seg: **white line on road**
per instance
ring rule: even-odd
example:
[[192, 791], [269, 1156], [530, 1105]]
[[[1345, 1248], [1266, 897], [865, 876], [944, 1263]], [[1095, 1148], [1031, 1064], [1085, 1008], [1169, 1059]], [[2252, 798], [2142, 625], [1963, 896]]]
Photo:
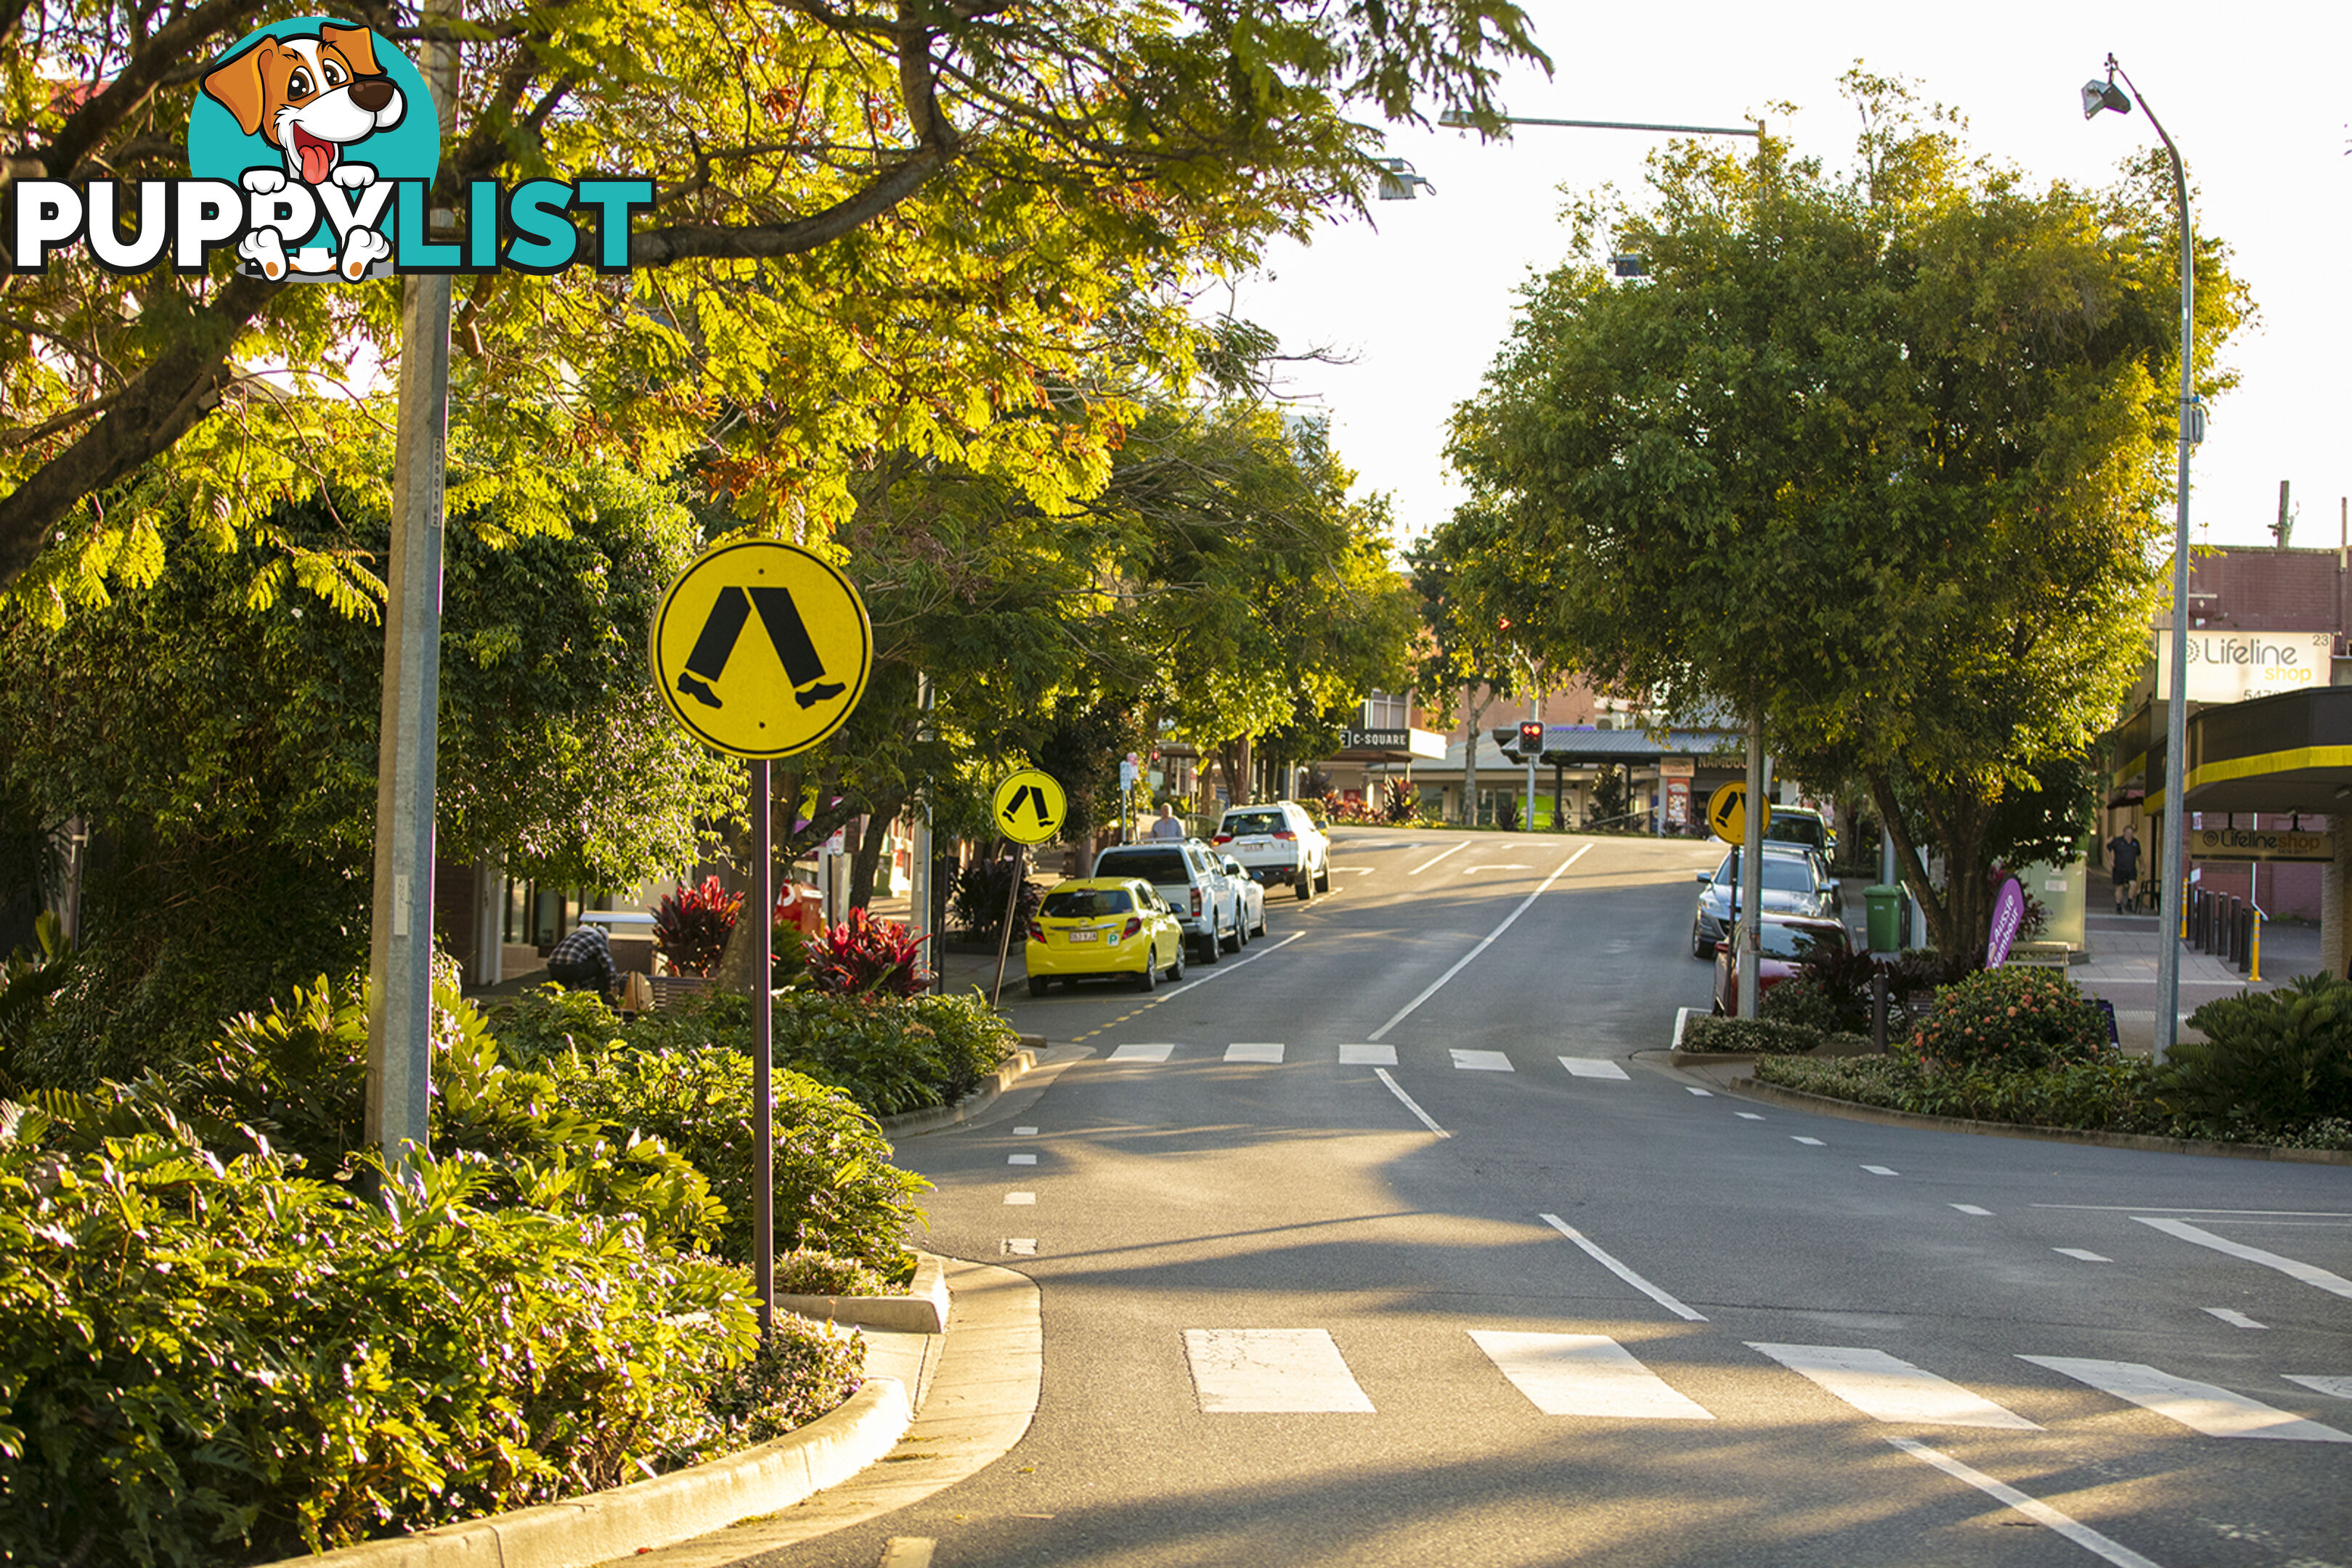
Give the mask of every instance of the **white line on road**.
[[1555, 1215], [1546, 1213], [1539, 1216], [1542, 1220], [1622, 1279], [1686, 1321], [1707, 1322], [1706, 1317], [1644, 1279], [1603, 1250], [1575, 1228]]
[[1450, 1137], [1451, 1134], [1438, 1124], [1393, 1079], [1384, 1067], [1376, 1068], [1376, 1075], [1400, 1102], [1418, 1118], [1432, 1134], [1441, 1138]]
[[1007, 1206], [1034, 1206], [1036, 1201], [1036, 1194], [1031, 1191], [1015, 1191], [1006, 1193], [1003, 1202]]
[[1530, 865], [1519, 862], [1496, 862], [1467, 865], [1460, 869], [1463, 874], [1474, 874], [1481, 871], [1495, 870], [1518, 871], [1535, 869]]
[[1012, 1166], [1035, 1166], [1038, 1156], [1033, 1154], [1015, 1154], [1008, 1156], [1008, 1164]]
[[1293, 933], [1247, 957], [1222, 964], [1216, 972], [1185, 982], [1160, 994], [1149, 1007], [1184, 995], [1191, 989], [1223, 977], [1266, 956], [1293, 941], [1298, 940], [1305, 933]]
[[1208, 1413], [1374, 1413], [1373, 1405], [1352, 1376], [1328, 1331], [1309, 1329], [1186, 1329], [1182, 1335], [1202, 1411]]
[[1125, 1043], [1113, 1050], [1106, 1060], [1111, 1061], [1132, 1061], [1166, 1062], [1173, 1050], [1173, 1042]]
[[1749, 1347], [1801, 1375], [1843, 1402], [1880, 1421], [2018, 1430], [2041, 1430], [2040, 1426], [1954, 1383], [1877, 1349], [1749, 1342]]
[[2352, 1211], [2310, 1211], [2199, 1208], [2158, 1204], [2113, 1205], [2074, 1205], [2034, 1203], [2032, 1207], [2129, 1213], [2135, 1216], [2150, 1213], [2180, 1213], [2213, 1216], [2281, 1216], [2305, 1218], [2352, 1218]]
[[1016, 1126], [1012, 1130], [1014, 1136], [1034, 1136], [1037, 1135], [1039, 1129], [1034, 1126]]
[[1960, 1213], [1976, 1217], [1990, 1217], [1992, 1211], [1976, 1205], [1961, 1203], [1953, 1203], [1948, 1206]]
[[1454, 1067], [1457, 1070], [1511, 1072], [1515, 1071], [1505, 1051], [1449, 1048]]
[[877, 1568], [930, 1568], [936, 1542], [929, 1538], [891, 1537], [886, 1541]]
[[2048, 1368], [2211, 1437], [2352, 1443], [2352, 1434], [2296, 1416], [2219, 1385], [2176, 1377], [2144, 1364], [2113, 1361], [2023, 1355], [2020, 1359]]
[[2288, 1381], [2302, 1385], [2329, 1396], [2352, 1400], [2352, 1376], [2329, 1375], [2281, 1375]]
[[1327, 869], [1330, 874], [1370, 874], [1376, 868], [1370, 867], [1333, 866]]
[[1895, 1176], [1900, 1174], [1892, 1168], [1882, 1166], [1871, 1165], [1864, 1165], [1860, 1167], [1868, 1173], [1883, 1176]]
[[1627, 1072], [1614, 1061], [1598, 1058], [1561, 1056], [1559, 1061], [1575, 1077], [1621, 1081], [1629, 1081]]
[[1713, 1092], [1706, 1089], [1695, 1086], [1685, 1086], [1688, 1093], [1702, 1097], [1712, 1097]]
[[1037, 1243], [1034, 1238], [1006, 1238], [1003, 1243], [1005, 1255], [1031, 1257], [1035, 1255]]
[[2228, 1255], [2276, 1270], [2302, 1282], [2352, 1299], [2352, 1281], [2317, 1267], [2272, 1252], [2234, 1242], [2181, 1220], [2135, 1215], [2137, 1222]]
[[1676, 1012], [1675, 1021], [1670, 1043], [1671, 1049], [1681, 1049], [1687, 1021], [1694, 1013], [1694, 1009], [1687, 1007], [1679, 1007]]
[[1826, 1146], [1824, 1141], [1805, 1135], [1791, 1135], [1792, 1140], [1803, 1145], [1821, 1147]]
[[1445, 850], [1408, 872], [1407, 875], [1416, 875], [1470, 845], [1466, 840]]
[[1229, 1045], [1223, 1059], [1230, 1062], [1255, 1062], [1279, 1064], [1284, 1061], [1285, 1046], [1279, 1042], [1235, 1042]]
[[1760, 1113], [1746, 1112], [1738, 1112], [1734, 1113], [1741, 1119], [1763, 1121], [1766, 1117]]
[[1663, 1381], [1612, 1339], [1605, 1335], [1472, 1330], [1468, 1334], [1505, 1376], [1545, 1415], [1680, 1420], [1713, 1420], [1712, 1414]]
[[2266, 1325], [2258, 1322], [2243, 1312], [2233, 1309], [2216, 1307], [2208, 1307], [2204, 1311], [2224, 1322], [2236, 1327], [2246, 1329], [2265, 1329]]
[[2118, 1568], [2159, 1568], [2156, 1563], [2056, 1509], [1912, 1438], [1888, 1437], [1890, 1445], [1974, 1487]]
[[1591, 842], [1580, 847], [1532, 892], [1492, 931], [1443, 975], [1368, 1037], [1370, 1040], [1378, 1041], [1432, 997], [1506, 931], [1560, 876], [1594, 846]]
[[2111, 1259], [2086, 1249], [2060, 1247], [2052, 1249], [2057, 1253], [2081, 1261], [2097, 1263], [2112, 1263]]
[[1385, 1045], [1356, 1044], [1343, 1044], [1339, 1047], [1339, 1062], [1343, 1065], [1393, 1066], [1397, 1064], [1396, 1047]]

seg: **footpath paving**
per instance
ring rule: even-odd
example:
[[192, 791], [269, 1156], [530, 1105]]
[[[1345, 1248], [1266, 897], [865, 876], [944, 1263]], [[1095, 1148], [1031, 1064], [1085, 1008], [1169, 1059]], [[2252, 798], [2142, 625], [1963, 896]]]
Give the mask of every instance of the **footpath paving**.
[[[2152, 1050], [2158, 1002], [2158, 964], [2162, 941], [2160, 918], [2151, 914], [2116, 915], [2112, 883], [2095, 870], [2091, 873], [2085, 937], [2088, 961], [2071, 967], [2070, 975], [2086, 994], [2110, 1000], [2116, 1009], [2119, 1040], [2125, 1050], [2143, 1054]], [[2294, 977], [2315, 972], [2320, 967], [2320, 935], [2316, 926], [2271, 922], [2262, 935], [2259, 982], [2217, 955], [2200, 953], [2183, 944], [2179, 967], [2179, 1038], [2195, 1037], [2185, 1021], [2202, 1004], [2249, 989], [2268, 991]]]

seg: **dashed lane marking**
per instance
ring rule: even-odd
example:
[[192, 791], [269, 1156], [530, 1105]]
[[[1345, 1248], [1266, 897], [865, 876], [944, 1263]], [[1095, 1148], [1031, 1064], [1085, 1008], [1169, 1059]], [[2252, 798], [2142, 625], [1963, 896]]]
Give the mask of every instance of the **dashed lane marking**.
[[2023, 1355], [2018, 1358], [2052, 1370], [2211, 1437], [2352, 1443], [2352, 1434], [2292, 1415], [2219, 1385], [2175, 1376], [2141, 1364], [2087, 1359]]
[[1343, 1044], [1339, 1047], [1339, 1062], [1343, 1065], [1393, 1066], [1397, 1064], [1396, 1047], [1387, 1045], [1357, 1044]]
[[2271, 1268], [2302, 1282], [2352, 1299], [2352, 1281], [2321, 1268], [2278, 1254], [2229, 1240], [2183, 1220], [2134, 1215], [2138, 1223], [2232, 1257]]
[[1886, 1440], [1895, 1448], [1977, 1489], [2118, 1568], [2159, 1568], [2156, 1563], [2058, 1510], [1918, 1441], [1906, 1437], [1891, 1437]]

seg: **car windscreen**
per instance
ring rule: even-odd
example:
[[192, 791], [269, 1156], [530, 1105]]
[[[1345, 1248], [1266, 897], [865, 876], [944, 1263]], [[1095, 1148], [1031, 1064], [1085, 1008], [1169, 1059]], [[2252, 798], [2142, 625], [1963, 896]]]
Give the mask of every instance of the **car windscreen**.
[[1118, 889], [1086, 888], [1082, 889], [1057, 889], [1049, 892], [1043, 902], [1041, 912], [1044, 916], [1052, 918], [1078, 919], [1117, 915], [1130, 913], [1134, 904], [1129, 892]]
[[[1763, 883], [1770, 891], [1812, 893], [1817, 886], [1811, 862], [1796, 856], [1767, 856], [1763, 859]], [[1721, 886], [1736, 883], [1738, 876], [1738, 853], [1725, 856], [1713, 880]]]
[[1098, 856], [1096, 864], [1096, 874], [1108, 876], [1131, 876], [1156, 884], [1188, 883], [1191, 878], [1183, 854], [1178, 848], [1108, 851]]
[[1281, 812], [1275, 810], [1230, 812], [1223, 819], [1222, 831], [1234, 836], [1266, 835], [1287, 831], [1287, 826]]
[[1825, 849], [1825, 832], [1823, 823], [1817, 818], [1776, 813], [1769, 819], [1763, 836], [1766, 841], [1796, 843], [1818, 849]]
[[1822, 955], [1843, 952], [1846, 947], [1838, 934], [1824, 928], [1813, 928], [1767, 922], [1762, 925], [1759, 936], [1763, 954], [1769, 957], [1803, 961]]

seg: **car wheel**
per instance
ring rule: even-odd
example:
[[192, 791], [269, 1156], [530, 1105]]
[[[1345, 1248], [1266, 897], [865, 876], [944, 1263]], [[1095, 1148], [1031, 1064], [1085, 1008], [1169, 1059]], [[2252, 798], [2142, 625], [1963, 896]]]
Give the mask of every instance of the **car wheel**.
[[1150, 992], [1156, 984], [1157, 955], [1150, 944], [1147, 942], [1144, 951], [1142, 967], [1133, 981], [1133, 988], [1141, 992]]
[[1317, 871], [1315, 881], [1315, 890], [1319, 893], [1329, 891], [1329, 868], [1327, 859]]
[[1301, 902], [1308, 901], [1312, 895], [1311, 879], [1303, 866], [1295, 879], [1294, 887], [1297, 899]]
[[1265, 904], [1262, 899], [1259, 908], [1259, 916], [1252, 936], [1262, 938], [1267, 934], [1267, 928], [1265, 909]]
[[1051, 983], [1049, 977], [1029, 977], [1027, 983], [1030, 995], [1034, 998], [1042, 997], [1047, 994]]
[[1695, 920], [1692, 934], [1692, 956], [1700, 960], [1713, 957], [1713, 945], [1704, 939], [1698, 925]]
[[1234, 926], [1234, 950], [1238, 952], [1246, 947], [1250, 934], [1245, 914], [1237, 907]]
[[1185, 956], [1181, 940], [1175, 946], [1172, 956], [1167, 968], [1165, 977], [1171, 983], [1181, 981], [1185, 974]]
[[1221, 941], [1214, 930], [1213, 925], [1204, 939], [1196, 946], [1197, 961], [1203, 967], [1214, 966], [1221, 956]]
[[1244, 944], [1241, 918], [1237, 910], [1230, 935], [1221, 940], [1224, 951], [1238, 952]]

